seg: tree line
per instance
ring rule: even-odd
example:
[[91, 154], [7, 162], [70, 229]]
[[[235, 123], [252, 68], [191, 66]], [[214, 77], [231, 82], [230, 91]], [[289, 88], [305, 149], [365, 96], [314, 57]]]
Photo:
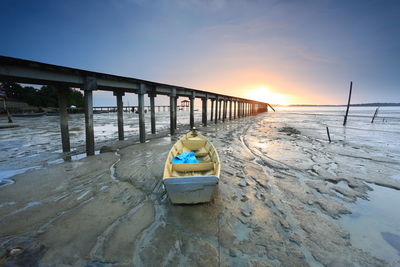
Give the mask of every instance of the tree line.
[[[0, 86], [6, 89], [7, 97], [21, 101], [26, 103], [32, 106], [39, 107], [51, 107], [58, 108], [58, 97], [57, 88], [50, 85], [46, 85], [39, 88], [35, 88], [31, 86], [22, 86], [21, 84], [13, 82], [3, 82]], [[79, 90], [74, 89], [67, 87], [64, 88], [67, 90], [67, 105], [69, 106], [73, 105], [77, 107], [83, 107], [84, 100], [83, 95]]]

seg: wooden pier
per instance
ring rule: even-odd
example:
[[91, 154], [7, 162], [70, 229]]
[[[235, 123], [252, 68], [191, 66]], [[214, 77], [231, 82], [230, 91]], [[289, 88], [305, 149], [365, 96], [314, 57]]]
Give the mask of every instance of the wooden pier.
[[[156, 134], [155, 111], [170, 111], [170, 132], [173, 136], [177, 127], [177, 102], [179, 97], [189, 98], [190, 126], [194, 127], [194, 102], [197, 97], [202, 100], [202, 124], [207, 127], [208, 117], [208, 103], [211, 103], [210, 118], [215, 124], [229, 120], [245, 117], [268, 111], [268, 103], [241, 98], [194, 89], [137, 79], [54, 65], [9, 57], [0, 56], [0, 81], [10, 81], [24, 83], [44, 85], [52, 85], [58, 88], [60, 116], [60, 123], [62, 146], [64, 152], [70, 152], [70, 140], [69, 136], [67, 104], [65, 91], [65, 87], [80, 88], [84, 93], [85, 126], [86, 138], [86, 155], [94, 155], [95, 151], [93, 116], [94, 111], [116, 111], [118, 123], [118, 140], [124, 140], [123, 119], [123, 111], [132, 110], [139, 113], [139, 139], [142, 143], [146, 141], [145, 123], [144, 116], [146, 111], [151, 111], [151, 133]], [[117, 103], [117, 107], [93, 107], [93, 92], [97, 90], [112, 91]], [[137, 94], [138, 100], [138, 106], [123, 106], [122, 96], [127, 93]], [[158, 94], [169, 96], [170, 106], [155, 106], [155, 98]], [[150, 106], [144, 106], [144, 97], [147, 93], [150, 99]]]

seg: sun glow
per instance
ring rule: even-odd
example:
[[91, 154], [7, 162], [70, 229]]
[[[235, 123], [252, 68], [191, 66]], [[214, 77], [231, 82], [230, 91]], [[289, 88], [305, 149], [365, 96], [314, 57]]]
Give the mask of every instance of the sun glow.
[[258, 88], [250, 90], [246, 93], [246, 97], [253, 100], [265, 102], [272, 104], [276, 104], [287, 105], [288, 103], [288, 97], [284, 95], [270, 92], [268, 89], [263, 87], [264, 88]]

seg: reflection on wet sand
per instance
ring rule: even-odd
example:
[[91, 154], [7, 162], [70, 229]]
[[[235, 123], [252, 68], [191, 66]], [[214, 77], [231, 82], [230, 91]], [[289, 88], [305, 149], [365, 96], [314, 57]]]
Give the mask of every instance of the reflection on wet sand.
[[[171, 205], [160, 182], [165, 157], [178, 136], [155, 139], [146, 144], [139, 144], [91, 157], [21, 174], [15, 177], [15, 184], [0, 188], [0, 227], [3, 252], [1, 260], [15, 263], [22, 259], [28, 262], [46, 265], [66, 265], [206, 266], [382, 266], [392, 262], [393, 258], [374, 253], [355, 242], [356, 233], [341, 221], [352, 220], [351, 213], [357, 214], [357, 207], [370, 198], [371, 206], [376, 204], [372, 189], [383, 187], [398, 196], [399, 180], [390, 178], [400, 173], [399, 149], [392, 144], [384, 148], [370, 140], [362, 141], [358, 136], [349, 134], [345, 137], [337, 130], [332, 144], [323, 138], [325, 129], [319, 125], [320, 118], [277, 113], [265, 114], [200, 129], [218, 149], [222, 165], [220, 181], [214, 200], [210, 203], [198, 205]], [[385, 229], [373, 227], [370, 232], [384, 233], [381, 238], [393, 248], [400, 233], [396, 218], [375, 216], [376, 220], [391, 221]], [[11, 256], [6, 249], [22, 247], [23, 251]], [[368, 242], [381, 242], [371, 237]], [[361, 213], [359, 218], [368, 215]]]

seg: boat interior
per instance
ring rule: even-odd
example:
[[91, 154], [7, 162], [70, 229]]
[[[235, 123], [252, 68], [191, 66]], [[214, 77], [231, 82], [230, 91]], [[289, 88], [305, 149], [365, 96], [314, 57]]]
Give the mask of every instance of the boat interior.
[[[168, 156], [166, 166], [164, 172], [164, 178], [182, 177], [191, 176], [219, 176], [220, 166], [219, 158], [213, 145], [202, 135], [191, 131], [174, 144]], [[199, 163], [172, 164], [172, 159], [183, 152], [194, 152], [195, 156]]]

